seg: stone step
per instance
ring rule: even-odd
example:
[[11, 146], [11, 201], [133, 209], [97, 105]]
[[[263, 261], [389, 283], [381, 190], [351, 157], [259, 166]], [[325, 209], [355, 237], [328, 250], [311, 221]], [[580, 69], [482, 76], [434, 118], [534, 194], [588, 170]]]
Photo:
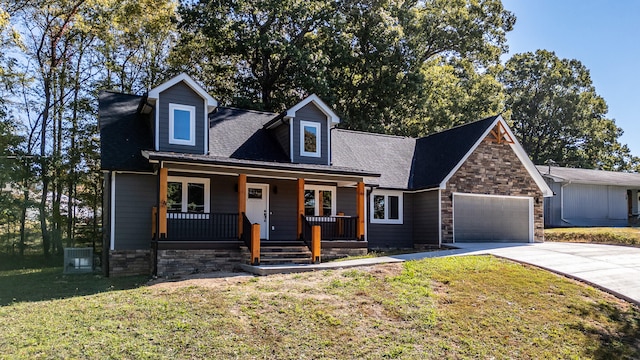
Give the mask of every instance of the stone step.
[[[260, 253], [260, 262], [262, 265], [297, 264], [308, 264], [312, 263], [311, 257], [311, 253], [307, 246], [296, 244], [287, 244], [287, 246], [280, 245], [270, 246], [261, 246]], [[250, 255], [247, 247], [243, 246], [241, 249], [243, 253], [248, 259]]]
[[293, 246], [281, 247], [265, 246], [261, 246], [261, 252], [309, 252], [309, 248], [306, 246]]
[[306, 258], [266, 258], [261, 256], [260, 261], [260, 265], [275, 265], [298, 264], [311, 264], [312, 262], [310, 256]]

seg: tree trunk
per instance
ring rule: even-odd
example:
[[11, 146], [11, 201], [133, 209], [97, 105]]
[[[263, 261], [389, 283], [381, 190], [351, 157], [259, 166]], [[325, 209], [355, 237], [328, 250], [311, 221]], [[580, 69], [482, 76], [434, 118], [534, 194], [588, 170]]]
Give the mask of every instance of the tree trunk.
[[25, 189], [23, 193], [23, 201], [21, 206], [20, 231], [19, 252], [21, 257], [24, 256], [24, 252], [26, 245], [26, 217], [27, 207], [29, 196], [29, 192], [27, 184], [22, 183], [25, 185]]

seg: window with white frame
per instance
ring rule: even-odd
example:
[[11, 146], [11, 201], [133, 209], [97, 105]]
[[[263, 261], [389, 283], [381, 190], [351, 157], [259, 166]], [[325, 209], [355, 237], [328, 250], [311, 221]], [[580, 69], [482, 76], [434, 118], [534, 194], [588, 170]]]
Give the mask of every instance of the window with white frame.
[[210, 213], [210, 179], [204, 178], [178, 177], [170, 176], [167, 179], [167, 208], [168, 212], [194, 213]]
[[300, 121], [300, 152], [301, 156], [314, 157], [321, 157], [321, 128], [320, 123], [314, 122], [304, 121]]
[[195, 118], [196, 108], [193, 106], [169, 103], [169, 143], [171, 144], [195, 146]]
[[371, 223], [402, 224], [403, 222], [403, 193], [399, 191], [394, 191], [374, 190], [371, 195], [370, 218]]
[[304, 198], [304, 206], [305, 216], [336, 216], [336, 187], [326, 186], [305, 185]]

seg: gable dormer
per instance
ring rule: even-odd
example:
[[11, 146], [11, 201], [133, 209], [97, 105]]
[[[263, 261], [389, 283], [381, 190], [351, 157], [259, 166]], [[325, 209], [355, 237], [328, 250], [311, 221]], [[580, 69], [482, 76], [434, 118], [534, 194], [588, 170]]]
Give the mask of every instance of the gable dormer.
[[289, 156], [292, 163], [299, 163], [331, 165], [331, 128], [336, 126], [340, 121], [339, 117], [315, 94], [306, 98], [272, 121], [266, 124], [265, 128], [272, 130], [278, 141], [285, 150]]
[[217, 101], [206, 92], [203, 88], [187, 75], [183, 73], [150, 90], [148, 94], [148, 102], [155, 106], [153, 110], [155, 119], [154, 131], [155, 135], [155, 150], [160, 151], [199, 154], [208, 154], [208, 114], [217, 107]]

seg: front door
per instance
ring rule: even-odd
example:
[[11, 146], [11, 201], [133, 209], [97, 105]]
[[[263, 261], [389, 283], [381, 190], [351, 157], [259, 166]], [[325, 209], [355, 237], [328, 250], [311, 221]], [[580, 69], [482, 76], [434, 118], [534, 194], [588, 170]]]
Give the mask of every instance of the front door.
[[246, 215], [250, 222], [260, 224], [260, 235], [261, 239], [268, 239], [269, 229], [269, 211], [268, 206], [269, 184], [247, 184]]

